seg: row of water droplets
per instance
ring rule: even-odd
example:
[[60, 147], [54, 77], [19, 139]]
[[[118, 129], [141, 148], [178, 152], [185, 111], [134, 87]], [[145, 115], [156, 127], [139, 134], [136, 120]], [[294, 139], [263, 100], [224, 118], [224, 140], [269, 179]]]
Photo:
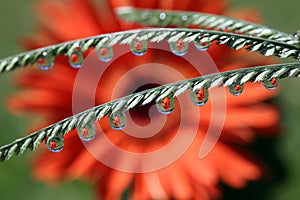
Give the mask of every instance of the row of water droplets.
[[[84, 57], [82, 49], [79, 43], [75, 43], [70, 49], [67, 53], [68, 59], [70, 66], [76, 69], [81, 67], [84, 61]], [[148, 46], [148, 40], [141, 40], [139, 36], [131, 41], [129, 45], [132, 53], [137, 56], [143, 56], [147, 52]], [[188, 49], [189, 42], [185, 41], [185, 37], [181, 37], [175, 41], [169, 41], [170, 49], [174, 54], [178, 56], [182, 56], [187, 53]], [[113, 48], [109, 45], [102, 44], [95, 47], [99, 60], [104, 62], [108, 62], [112, 60], [113, 56]], [[40, 69], [45, 70], [49, 70], [53, 65], [54, 60], [54, 56], [44, 50], [37, 59], [37, 64]], [[201, 51], [207, 51], [211, 44], [210, 38], [204, 35], [201, 35], [195, 40], [193, 42], [196, 48]], [[270, 56], [274, 54], [276, 47], [273, 45], [269, 45], [265, 46], [262, 44], [256, 44], [253, 49], [265, 47], [259, 52], [266, 56]], [[230, 38], [225, 37], [225, 42], [230, 40], [235, 41], [230, 47], [237, 50], [246, 45], [247, 40], [243, 39], [236, 39]], [[279, 54], [282, 57], [287, 56], [292, 52], [284, 48]], [[299, 58], [300, 60], [300, 53]]]
[[[92, 113], [84, 118], [83, 122], [78, 125], [77, 130], [79, 136], [81, 140], [86, 141], [91, 141], [95, 137], [96, 131], [94, 123], [95, 117]], [[208, 100], [209, 95], [208, 88], [205, 83], [200, 89], [196, 89], [192, 88], [190, 90], [190, 98], [193, 104], [197, 106], [201, 106], [205, 105]], [[156, 107], [159, 112], [163, 114], [170, 114], [175, 108], [175, 102], [174, 93], [170, 93], [170, 94], [164, 97], [157, 100], [156, 103]], [[109, 117], [109, 122], [111, 127], [116, 130], [120, 130], [124, 128], [126, 124], [126, 115], [124, 111], [117, 111], [119, 112], [110, 113]], [[46, 142], [48, 149], [53, 152], [58, 152], [62, 150], [64, 145], [64, 141], [63, 136], [58, 134], [53, 134], [55, 135], [49, 137]], [[228, 86], [229, 91], [232, 95], [237, 96], [241, 94], [244, 88], [244, 83], [234, 83]], [[278, 85], [278, 78], [274, 78], [268, 79], [263, 80], [263, 84], [267, 89], [271, 90], [275, 89]]]
[[[81, 67], [84, 61], [84, 57], [82, 49], [79, 44], [74, 44], [67, 54], [69, 63], [71, 67], [77, 69]], [[143, 56], [146, 52], [148, 48], [148, 40], [141, 40], [137, 36], [130, 44], [130, 49], [133, 54], [137, 56]], [[54, 63], [55, 57], [50, 53], [44, 50], [37, 59], [37, 66], [42, 70], [47, 70], [51, 69]], [[100, 61], [107, 62], [111, 61], [113, 57], [113, 50], [112, 46], [107, 45], [103, 45], [95, 48]], [[170, 48], [173, 53], [178, 56], [182, 56], [186, 54], [188, 49], [188, 43], [184, 42], [184, 38], [180, 38], [177, 42], [170, 42]], [[195, 45], [198, 50], [204, 51], [208, 49], [210, 45], [210, 43], [207, 38], [201, 38], [197, 41], [193, 41]]]
[[[95, 136], [95, 126], [93, 120], [87, 121], [86, 120], [76, 129], [81, 140], [86, 141], [92, 140]], [[208, 100], [208, 87], [204, 86], [197, 90], [190, 90], [190, 96], [191, 100], [196, 106], [203, 106]], [[171, 113], [175, 107], [175, 101], [172, 93], [156, 102], [156, 106], [159, 112], [166, 114]], [[70, 65], [74, 68], [80, 68], [84, 60], [83, 54], [79, 45], [77, 45], [68, 52], [68, 58]], [[116, 130], [120, 130], [126, 126], [126, 116], [124, 112], [118, 112], [109, 114], [109, 122], [111, 127]], [[137, 36], [130, 44], [130, 48], [133, 54], [137, 56], [141, 56], [145, 54], [148, 48], [148, 41], [141, 41]], [[48, 149], [54, 152], [58, 152], [61, 151], [64, 145], [64, 141], [63, 136], [53, 135], [48, 138], [46, 142]], [[184, 38], [180, 38], [175, 42], [170, 42], [170, 48], [173, 53], [178, 56], [182, 56], [186, 54], [188, 49], [188, 43], [184, 41]], [[37, 60], [38, 66], [43, 70], [49, 70], [53, 65], [54, 57], [45, 52], [43, 52]], [[113, 51], [112, 47], [106, 46], [99, 47], [96, 47], [98, 58], [104, 62], [108, 62], [112, 60], [113, 56]], [[210, 41], [205, 36], [194, 42], [194, 44], [198, 50], [204, 51], [208, 49], [210, 45]], [[232, 84], [228, 86], [230, 93], [236, 96], [242, 93], [245, 84]], [[274, 89], [278, 84], [278, 80], [275, 78], [263, 82], [265, 87], [269, 89]]]
[[[96, 119], [94, 113], [91, 113], [84, 117], [84, 118], [81, 123], [78, 123], [77, 128], [77, 132], [81, 140], [87, 142], [93, 140], [95, 136], [96, 132], [95, 121]], [[59, 133], [60, 134], [54, 134], [47, 138], [46, 143], [47, 146], [50, 151], [55, 152], [59, 152], [63, 149], [64, 145], [64, 141], [63, 134]], [[109, 122], [111, 127], [116, 130], [120, 130], [125, 127], [126, 123], [126, 116], [124, 112], [117, 112], [115, 113], [111, 113], [109, 116]]]
[[[70, 66], [76, 69], [80, 68], [82, 65], [84, 61], [84, 56], [80, 46], [79, 45], [77, 46], [72, 48], [68, 53], [68, 59]], [[37, 62], [37, 66], [42, 70], [47, 70], [51, 69], [54, 63], [54, 56], [53, 56], [45, 51], [38, 57]], [[109, 62], [113, 57], [113, 51], [112, 47], [106, 46], [102, 47], [96, 48], [98, 57], [101, 61], [105, 62]]]
[[[94, 120], [86, 121], [79, 126], [78, 125], [77, 131], [79, 136], [81, 140], [86, 141], [91, 141], [95, 136], [96, 131], [95, 129]], [[175, 100], [172, 93], [167, 96], [157, 101], [156, 102], [156, 106], [159, 112], [163, 114], [169, 114], [174, 110], [175, 106]], [[203, 106], [208, 100], [208, 87], [204, 85], [202, 88], [196, 90], [192, 89], [190, 91], [190, 96], [191, 100], [195, 105], [199, 106]], [[111, 113], [109, 116], [109, 122], [111, 127], [116, 130], [120, 130], [124, 128], [126, 124], [126, 116], [125, 112], [118, 112], [116, 113]], [[83, 54], [79, 46], [77, 46], [68, 54], [69, 64], [74, 68], [80, 68], [84, 60]], [[64, 145], [64, 141], [63, 136], [56, 134], [48, 138], [46, 142], [48, 149], [54, 152], [58, 152], [62, 150]], [[148, 41], [140, 41], [138, 37], [130, 43], [130, 48], [133, 54], [137, 56], [141, 56], [145, 54], [148, 48]], [[182, 56], [186, 54], [188, 49], [188, 43], [183, 40], [185, 39], [181, 38], [175, 42], [170, 42], [170, 48], [173, 53], [178, 56]], [[47, 70], [51, 68], [53, 64], [54, 58], [44, 52], [37, 60], [39, 67], [43, 70]], [[98, 47], [97, 50], [98, 57], [101, 61], [105, 62], [109, 62], [113, 56], [113, 52], [112, 47]], [[241, 94], [245, 84], [239, 83], [237, 84], [232, 84], [228, 86], [229, 92], [236, 96]], [[208, 49], [210, 45], [210, 41], [204, 38], [194, 42], [197, 49], [203, 51]], [[263, 81], [264, 86], [268, 89], [275, 89], [278, 85], [278, 78], [271, 78]]]

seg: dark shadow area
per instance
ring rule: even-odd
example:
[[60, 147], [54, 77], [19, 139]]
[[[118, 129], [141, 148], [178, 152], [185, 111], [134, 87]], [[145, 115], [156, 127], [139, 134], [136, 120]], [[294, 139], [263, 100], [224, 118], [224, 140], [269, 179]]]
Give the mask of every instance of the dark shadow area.
[[277, 143], [280, 138], [258, 138], [257, 140], [251, 148], [254, 153], [259, 156], [260, 159], [263, 160], [268, 170], [263, 174], [263, 178], [258, 181], [248, 183], [247, 187], [240, 190], [234, 189], [223, 184], [220, 185], [223, 190], [223, 199], [226, 200], [240, 199], [247, 200], [263, 200], [270, 199], [268, 195], [273, 186], [275, 186], [277, 183], [285, 181], [287, 178], [287, 171], [283, 163], [279, 159], [276, 154], [275, 150]]

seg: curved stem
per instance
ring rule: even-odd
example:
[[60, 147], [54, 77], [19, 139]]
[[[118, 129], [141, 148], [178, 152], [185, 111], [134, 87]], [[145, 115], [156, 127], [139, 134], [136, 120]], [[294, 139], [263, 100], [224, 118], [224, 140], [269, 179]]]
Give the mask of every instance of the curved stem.
[[70, 117], [31, 134], [25, 137], [16, 140], [9, 144], [0, 147], [0, 161], [8, 160], [14, 155], [22, 154], [26, 149], [34, 150], [48, 137], [56, 135], [63, 136], [76, 127], [82, 126], [82, 123], [99, 120], [106, 116], [109, 113], [113, 113], [132, 109], [138, 106], [143, 106], [151, 102], [156, 102], [171, 94], [175, 97], [190, 89], [194, 91], [202, 88], [203, 87], [211, 88], [220, 86], [227, 87], [238, 84], [243, 84], [247, 82], [254, 82], [270, 80], [273, 78], [281, 79], [291, 77], [300, 77], [300, 62], [296, 63], [292, 63], [264, 66], [234, 70], [185, 80], [164, 85], [154, 88], [132, 94], [121, 98], [95, 107]]
[[284, 42], [288, 44], [297, 45], [299, 46], [300, 44], [299, 38], [295, 37], [295, 36], [266, 26], [228, 17], [223, 16], [204, 13], [183, 11], [172, 11], [144, 9], [139, 9], [132, 7], [120, 7], [116, 8], [116, 12], [120, 18], [129, 22], [136, 23], [143, 25], [164, 27], [169, 26], [185, 27], [190, 26], [199, 26], [199, 28], [211, 29], [216, 30], [255, 36], [256, 37], [265, 38], [276, 41]]
[[100, 35], [49, 46], [31, 51], [25, 52], [6, 58], [0, 60], [0, 72], [6, 72], [11, 71], [20, 67], [36, 63], [40, 57], [46, 55], [54, 58], [60, 55], [64, 55], [67, 56], [71, 54], [73, 50], [78, 48], [83, 52], [91, 48], [98, 48], [102, 47], [113, 46], [116, 44], [129, 44], [133, 42], [138, 38], [138, 40], [146, 40], [153, 43], [162, 42], [160, 41], [167, 40], [171, 43], [176, 41], [181, 38], [185, 39], [183, 41], [188, 43], [192, 42], [200, 44], [203, 43], [209, 44], [215, 41], [218, 44], [225, 44], [235, 50], [245, 47], [250, 51], [256, 51], [265, 56], [269, 56], [274, 55], [283, 58], [291, 57], [300, 60], [300, 48], [284, 42], [271, 40], [267, 38], [263, 38], [239, 34], [222, 32], [223, 31], [218, 31], [198, 29], [174, 28], [152, 28], [148, 29], [142, 29], [118, 32]]

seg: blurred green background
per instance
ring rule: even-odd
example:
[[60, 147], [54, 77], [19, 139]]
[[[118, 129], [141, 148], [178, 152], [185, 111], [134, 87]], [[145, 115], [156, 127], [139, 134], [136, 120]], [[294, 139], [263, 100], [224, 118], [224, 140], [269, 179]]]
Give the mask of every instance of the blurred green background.
[[[300, 196], [300, 158], [297, 153], [300, 152], [300, 130], [299, 126], [300, 114], [300, 80], [294, 79], [281, 81], [281, 88], [280, 95], [273, 100], [280, 105], [283, 127], [282, 135], [276, 139], [259, 139], [253, 148], [259, 155], [267, 160], [272, 168], [271, 174], [272, 178], [262, 181], [252, 183], [245, 189], [239, 191], [233, 190], [224, 186], [224, 195], [225, 199], [252, 199], [285, 200], [293, 200]], [[31, 180], [31, 173], [27, 154], [24, 156], [14, 158], [9, 161], [0, 164], [0, 200], [15, 199], [41, 199], [45, 200], [80, 199], [93, 199], [95, 195], [91, 185], [77, 181], [69, 183], [64, 183], [58, 186], [49, 186], [45, 184]], [[0, 58], [20, 52], [19, 41], [20, 37], [34, 32], [35, 22], [32, 6], [37, 0], [13, 0], [9, 1], [1, 1], [0, 6]], [[254, 7], [261, 11], [265, 24], [292, 33], [299, 29], [300, 21], [300, 14], [299, 10], [300, 4], [299, 0], [254, 0], [250, 1], [244, 0], [232, 0], [230, 8], [249, 7]], [[1, 75], [0, 80], [0, 119], [1, 135], [0, 144], [2, 145], [15, 139], [23, 135], [28, 121], [11, 115], [5, 110], [5, 98], [16, 91], [11, 82], [14, 73], [10, 74]]]

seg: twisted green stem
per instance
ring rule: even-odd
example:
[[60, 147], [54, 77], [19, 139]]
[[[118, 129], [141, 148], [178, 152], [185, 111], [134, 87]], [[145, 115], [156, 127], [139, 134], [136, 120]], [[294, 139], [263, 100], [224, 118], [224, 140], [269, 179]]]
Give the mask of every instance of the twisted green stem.
[[138, 38], [138, 40], [145, 40], [153, 43], [162, 41], [167, 39], [169, 43], [176, 42], [182, 37], [184, 42], [204, 43], [208, 44], [215, 42], [218, 44], [225, 44], [235, 50], [245, 47], [250, 51], [256, 51], [266, 56], [274, 55], [283, 58], [291, 57], [300, 60], [300, 49], [295, 45], [275, 40], [271, 40], [267, 38], [263, 38], [232, 33], [227, 33], [220, 31], [204, 30], [180, 28], [154, 28], [152, 29], [145, 29], [126, 31], [100, 35], [54, 45], [26, 52], [0, 60], [0, 72], [8, 72], [23, 66], [36, 63], [39, 57], [46, 55], [54, 57], [61, 55], [69, 56], [76, 47], [80, 47], [82, 52], [94, 47], [98, 48], [110, 46], [114, 46], [116, 44], [129, 44], [133, 42]]
[[86, 122], [95, 121], [104, 118], [107, 114], [112, 113], [123, 112], [139, 106], [143, 106], [152, 102], [157, 102], [163, 98], [171, 94], [175, 97], [189, 90], [195, 91], [205, 87], [210, 88], [219, 87], [229, 87], [233, 85], [249, 82], [267, 81], [273, 78], [280, 79], [291, 77], [300, 77], [300, 62], [295, 63], [281, 64], [264, 66], [235, 70], [194, 78], [173, 83], [150, 89], [129, 95], [113, 101], [95, 107], [70, 117], [31, 134], [25, 137], [16, 140], [9, 144], [0, 147], [0, 161], [9, 160], [14, 155], [22, 154], [26, 150], [35, 150], [47, 137], [51, 137], [56, 135], [63, 136], [74, 128], [82, 126]]
[[237, 19], [216, 15], [204, 13], [195, 12], [179, 11], [168, 11], [144, 9], [139, 9], [132, 7], [120, 7], [116, 8], [116, 12], [120, 18], [126, 21], [136, 23], [143, 25], [164, 27], [169, 26], [185, 27], [190, 26], [197, 26], [201, 28], [217, 30], [243, 34], [282, 42], [289, 44], [296, 45], [300, 44], [297, 34], [293, 35], [282, 32], [278, 30], [261, 25]]
[[[0, 72], [8, 72], [21, 67], [31, 65], [36, 63], [40, 57], [47, 56], [53, 59], [60, 55], [70, 56], [74, 50], [79, 48], [82, 53], [91, 48], [98, 50], [102, 47], [111, 47], [117, 44], [130, 44], [135, 41], [147, 41], [153, 43], [157, 43], [166, 40], [171, 44], [181, 41], [187, 44], [194, 43], [196, 47], [202, 46], [209, 47], [211, 43], [224, 44], [235, 50], [244, 48], [250, 51], [255, 51], [260, 53], [265, 56], [269, 56], [273, 55], [282, 58], [286, 58], [290, 57], [300, 60], [300, 55], [299, 34], [295, 36], [270, 28], [264, 26], [222, 16], [211, 15], [202, 13], [146, 10], [141, 10], [128, 7], [123, 7], [116, 10], [118, 14], [121, 18], [131, 22], [139, 23], [143, 25], [160, 26], [175, 26], [184, 27], [196, 25], [203, 29], [173, 28], [154, 28], [134, 30], [105, 34], [67, 42], [38, 49], [22, 53], [6, 58], [0, 60]], [[95, 107], [70, 117], [31, 134], [27, 136], [16, 140], [9, 144], [0, 147], [0, 161], [9, 160], [12, 156], [21, 154], [26, 150], [34, 150], [44, 141], [48, 138], [56, 136], [62, 137], [71, 130], [77, 127], [83, 127], [85, 123], [102, 119], [107, 115], [126, 111], [134, 108], [138, 106], [143, 106], [152, 102], [157, 102], [169, 95], [175, 97], [189, 90], [196, 91], [204, 87], [209, 88], [213, 88], [218, 86], [229, 87], [239, 84], [243, 84], [247, 82], [269, 81], [276, 78], [276, 80], [291, 77], [300, 77], [300, 62], [295, 63], [281, 64], [242, 69], [204, 76], [173, 83], [132, 94], [124, 97]]]

